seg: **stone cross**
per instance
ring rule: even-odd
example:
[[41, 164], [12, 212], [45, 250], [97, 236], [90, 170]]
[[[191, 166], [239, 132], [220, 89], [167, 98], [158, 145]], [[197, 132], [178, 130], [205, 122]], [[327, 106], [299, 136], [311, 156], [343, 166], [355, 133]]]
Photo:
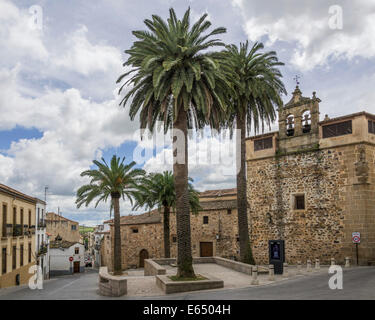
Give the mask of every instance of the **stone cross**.
[[301, 77], [297, 75], [292, 79], [296, 81], [296, 82], [297, 87], [300, 83], [299, 80], [300, 78]]

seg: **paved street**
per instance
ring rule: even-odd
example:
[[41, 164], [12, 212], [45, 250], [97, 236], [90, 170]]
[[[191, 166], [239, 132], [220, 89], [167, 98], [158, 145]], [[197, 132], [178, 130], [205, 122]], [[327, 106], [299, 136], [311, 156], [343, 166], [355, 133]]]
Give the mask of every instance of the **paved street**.
[[[343, 290], [331, 290], [328, 286], [329, 274], [313, 274], [306, 276], [302, 276], [275, 284], [257, 287], [200, 292], [153, 297], [148, 297], [145, 299], [168, 299], [189, 300], [193, 299], [206, 300], [211, 299], [215, 300], [228, 299], [238, 300], [243, 299], [285, 299], [289, 300], [298, 299], [375, 299], [375, 267], [361, 267], [348, 270], [344, 270], [344, 277]], [[30, 290], [27, 286], [12, 288], [0, 289], [0, 300], [9, 299], [102, 299], [111, 299], [97, 295], [97, 285], [98, 275], [96, 270], [87, 270], [86, 273], [59, 277], [51, 280], [45, 281], [43, 290]], [[125, 296], [117, 299], [139, 299], [140, 297], [131, 297]]]

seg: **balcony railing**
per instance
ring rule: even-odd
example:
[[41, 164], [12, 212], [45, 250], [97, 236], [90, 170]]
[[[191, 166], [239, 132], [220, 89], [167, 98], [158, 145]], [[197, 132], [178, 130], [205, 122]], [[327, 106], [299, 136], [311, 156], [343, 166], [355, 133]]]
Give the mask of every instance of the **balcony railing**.
[[46, 244], [42, 244], [39, 248], [39, 250], [37, 254], [38, 256], [46, 254], [48, 250], [48, 246]]
[[23, 225], [17, 224], [13, 226], [13, 237], [23, 236], [21, 235], [23, 235], [23, 231], [22, 226]]
[[46, 228], [46, 223], [44, 219], [40, 219], [38, 222], [38, 229], [41, 229]]
[[31, 225], [29, 228], [29, 230], [31, 234], [35, 234], [35, 225]]

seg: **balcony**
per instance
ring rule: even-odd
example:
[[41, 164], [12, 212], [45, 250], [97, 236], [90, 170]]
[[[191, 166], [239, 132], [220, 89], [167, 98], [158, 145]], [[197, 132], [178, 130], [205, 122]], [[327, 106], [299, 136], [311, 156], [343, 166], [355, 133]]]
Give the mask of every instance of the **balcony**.
[[13, 237], [23, 236], [23, 232], [22, 225], [18, 224], [17, 224], [13, 226]]
[[35, 225], [31, 225], [29, 228], [30, 235], [31, 234], [35, 234]]
[[38, 223], [38, 229], [42, 229], [46, 228], [46, 223], [44, 219], [40, 219]]
[[48, 250], [48, 246], [44, 243], [39, 247], [39, 251], [37, 253], [38, 257], [39, 256], [46, 254]]

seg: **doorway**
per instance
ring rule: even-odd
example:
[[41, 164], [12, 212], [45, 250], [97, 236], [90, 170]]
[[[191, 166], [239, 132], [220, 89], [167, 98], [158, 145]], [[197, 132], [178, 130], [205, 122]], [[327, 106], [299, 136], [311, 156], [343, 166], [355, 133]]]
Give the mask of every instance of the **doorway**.
[[81, 262], [78, 261], [74, 262], [74, 273], [80, 273], [80, 263]]
[[149, 255], [147, 250], [143, 249], [140, 252], [139, 263], [139, 267], [144, 267], [144, 260], [149, 258]]
[[212, 257], [213, 255], [213, 243], [211, 242], [200, 242], [200, 256], [203, 257]]

